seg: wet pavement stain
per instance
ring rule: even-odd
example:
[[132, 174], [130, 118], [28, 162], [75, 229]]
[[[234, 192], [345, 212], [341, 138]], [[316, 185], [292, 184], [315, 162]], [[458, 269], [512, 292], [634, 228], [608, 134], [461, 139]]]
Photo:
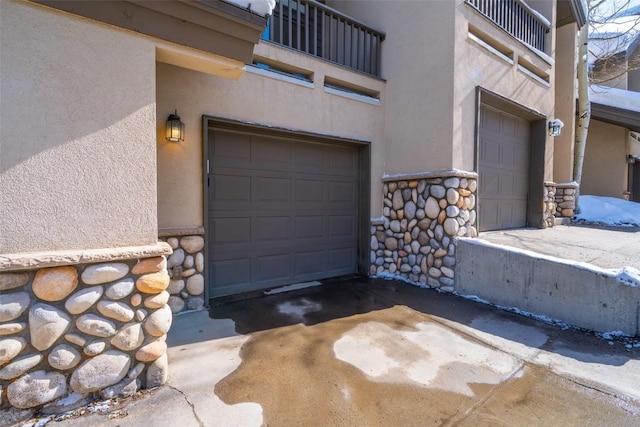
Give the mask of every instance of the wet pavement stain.
[[[391, 308], [306, 326], [299, 324], [253, 333], [241, 350], [242, 363], [236, 370], [217, 384], [215, 393], [226, 403], [256, 402], [263, 407], [264, 425], [438, 425], [455, 415], [460, 407], [471, 407], [477, 397], [428, 388], [417, 384], [407, 384], [405, 380], [399, 378], [397, 384], [387, 377], [384, 382], [374, 381], [358, 368], [336, 358], [333, 346], [336, 341], [362, 324], [372, 321], [395, 330], [419, 331], [414, 325], [424, 321], [424, 317], [402, 306]], [[408, 358], [421, 354], [428, 359], [429, 353], [415, 349]], [[406, 355], [395, 354], [399, 359]], [[452, 367], [453, 372], [461, 367]]]
[[[215, 393], [227, 406], [252, 401], [262, 408], [263, 426], [489, 426], [640, 425], [640, 404], [606, 396], [555, 374], [547, 369], [526, 363], [494, 347], [493, 342], [500, 344], [508, 338], [485, 339], [493, 332], [490, 317], [480, 316], [467, 309], [466, 302], [456, 304], [466, 323], [480, 326], [486, 331], [471, 333], [455, 332], [464, 342], [449, 346], [459, 352], [438, 367], [435, 377], [423, 382], [407, 380], [406, 370], [393, 370], [404, 363], [410, 368], [430, 358], [450, 341], [433, 341], [423, 346], [430, 339], [428, 334], [412, 341], [411, 336], [430, 329], [452, 330], [448, 325], [451, 320], [437, 317], [422, 307], [434, 303], [408, 300], [404, 306], [383, 295], [394, 293], [393, 288], [371, 291], [357, 283], [346, 288], [326, 286], [230, 304], [213, 308], [210, 317], [234, 320], [236, 331], [249, 337], [240, 350], [241, 365], [215, 385]], [[367, 371], [367, 359], [359, 368], [352, 357], [339, 358], [335, 344], [346, 337], [353, 338], [364, 324], [372, 328], [365, 343], [351, 352], [387, 358], [393, 367], [382, 375]], [[515, 327], [506, 320], [509, 326], [504, 337], [512, 337], [520, 345], [534, 344], [525, 354], [534, 354], [547, 338], [543, 332], [532, 335], [527, 326]], [[503, 369], [495, 366], [493, 358], [514, 358], [515, 364]], [[475, 345], [480, 354], [468, 353]], [[428, 345], [438, 345], [435, 353]], [[375, 332], [381, 330], [386, 332], [378, 337]], [[391, 332], [395, 340], [387, 340]]]

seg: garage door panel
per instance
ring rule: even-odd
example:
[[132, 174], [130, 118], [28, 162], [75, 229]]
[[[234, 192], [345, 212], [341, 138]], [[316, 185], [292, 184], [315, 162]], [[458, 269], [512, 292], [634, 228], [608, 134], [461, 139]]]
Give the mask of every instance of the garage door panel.
[[355, 159], [352, 154], [351, 150], [341, 150], [337, 148], [330, 152], [330, 158], [329, 169], [331, 173], [335, 175], [354, 176], [356, 169]]
[[300, 252], [295, 254], [295, 265], [294, 276], [299, 277], [313, 275], [315, 276], [322, 275], [326, 272], [326, 263], [327, 251], [310, 251], [308, 252]]
[[[207, 255], [211, 257], [210, 296], [214, 297], [255, 290], [298, 282], [354, 273], [357, 268], [357, 234], [356, 230], [358, 158], [356, 148], [292, 140], [280, 140], [258, 136], [250, 137], [250, 160], [247, 164], [246, 138], [224, 132], [216, 133], [214, 140], [210, 140], [210, 153], [223, 153], [226, 159], [232, 159], [243, 166], [238, 167], [211, 159], [216, 166], [211, 172], [213, 185], [209, 188], [209, 250]], [[242, 144], [242, 149], [234, 150], [225, 139], [231, 135], [233, 142]], [[233, 278], [233, 269], [242, 269], [242, 273]]]
[[333, 181], [329, 183], [329, 203], [344, 203], [355, 204], [355, 183], [351, 182], [343, 182]]
[[286, 178], [275, 178], [260, 176], [255, 178], [255, 190], [253, 194], [253, 200], [260, 202], [270, 202], [289, 203], [291, 198], [291, 180]]
[[285, 279], [291, 276], [291, 256], [288, 252], [283, 254], [268, 255], [257, 257], [256, 260], [256, 281], [261, 282], [273, 280], [280, 280]]
[[296, 170], [303, 171], [310, 173], [321, 173], [326, 171], [325, 153], [324, 146], [317, 144], [295, 144], [294, 166]]
[[249, 202], [251, 198], [251, 181], [250, 177], [243, 176], [223, 175], [216, 175], [213, 180], [213, 201], [230, 201]]
[[354, 219], [352, 215], [330, 215], [329, 218], [329, 237], [333, 238], [336, 237], [340, 238], [343, 237], [349, 238], [351, 237], [355, 237], [355, 228]]
[[493, 109], [484, 105], [481, 109], [481, 126], [479, 130], [479, 192], [478, 196], [479, 204], [479, 231], [522, 227], [526, 225], [527, 205], [527, 196], [529, 185], [530, 124], [524, 120]]
[[249, 166], [251, 161], [251, 139], [249, 135], [237, 134], [226, 132], [210, 132], [210, 140], [215, 142], [211, 151], [212, 159], [212, 166], [215, 167], [219, 166], [228, 167], [244, 168]]
[[264, 170], [286, 171], [290, 169], [292, 161], [292, 143], [289, 141], [284, 141], [276, 139], [252, 136], [252, 166], [257, 169]]
[[277, 216], [273, 217], [267, 216], [260, 216], [255, 218], [255, 242], [259, 244], [262, 243], [279, 242], [288, 240], [292, 229], [292, 218], [289, 216]]
[[247, 217], [244, 218], [233, 217], [229, 218], [215, 218], [213, 221], [213, 242], [217, 244], [224, 244], [229, 243], [238, 244], [251, 242], [251, 218]]
[[295, 239], [317, 239], [325, 237], [324, 228], [324, 216], [302, 216], [295, 219], [296, 223], [295, 232]]
[[295, 183], [295, 202], [311, 202], [322, 203], [324, 202], [325, 188], [326, 184], [323, 180], [297, 179]]
[[332, 250], [329, 254], [329, 270], [338, 272], [335, 274], [347, 274], [355, 268], [354, 262], [355, 256], [354, 252], [352, 247], [347, 247], [345, 248], [339, 248]]
[[235, 258], [237, 259], [213, 261], [212, 265], [213, 279], [218, 286], [223, 287], [237, 286], [251, 281], [251, 258]]

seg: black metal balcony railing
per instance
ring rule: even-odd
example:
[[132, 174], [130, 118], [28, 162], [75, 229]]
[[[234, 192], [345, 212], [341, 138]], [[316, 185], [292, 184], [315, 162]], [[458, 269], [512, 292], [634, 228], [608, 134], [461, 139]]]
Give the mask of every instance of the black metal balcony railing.
[[311, 0], [278, 0], [266, 30], [263, 35], [264, 39], [307, 53], [355, 70], [375, 76], [380, 77], [381, 44], [385, 37], [385, 34], [318, 2]]
[[546, 36], [550, 29], [550, 23], [540, 14], [527, 5], [523, 0], [467, 0], [465, 1], [504, 30], [519, 40], [542, 52], [546, 52]]

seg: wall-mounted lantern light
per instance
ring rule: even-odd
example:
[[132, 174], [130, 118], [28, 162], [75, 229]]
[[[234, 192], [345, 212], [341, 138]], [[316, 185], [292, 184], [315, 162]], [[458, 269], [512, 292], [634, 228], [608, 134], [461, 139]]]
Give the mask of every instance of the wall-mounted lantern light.
[[626, 163], [629, 164], [634, 164], [636, 161], [636, 157], [634, 157], [634, 156], [630, 154], [626, 156]]
[[173, 142], [177, 142], [184, 141], [185, 131], [185, 126], [178, 115], [176, 109], [175, 113], [170, 114], [166, 122], [166, 140]]
[[561, 130], [564, 125], [564, 123], [559, 119], [555, 119], [551, 121], [550, 121], [548, 125], [549, 131], [549, 135], [555, 137], [555, 136], [559, 136], [561, 134]]

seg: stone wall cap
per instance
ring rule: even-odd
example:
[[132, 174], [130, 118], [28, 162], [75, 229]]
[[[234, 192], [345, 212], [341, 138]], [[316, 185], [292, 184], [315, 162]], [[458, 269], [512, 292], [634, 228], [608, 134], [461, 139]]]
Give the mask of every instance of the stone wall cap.
[[578, 187], [578, 183], [574, 181], [575, 182], [557, 183], [556, 186], [558, 188], [573, 188], [577, 189]]
[[557, 183], [552, 181], [544, 181], [544, 185], [547, 186], [557, 186]]
[[385, 221], [384, 218], [371, 218], [370, 223], [374, 226], [380, 225], [384, 225]]
[[169, 228], [159, 229], [158, 232], [159, 237], [173, 237], [193, 235], [204, 235], [205, 231], [203, 225], [198, 227], [191, 227], [173, 228]]
[[106, 262], [154, 257], [164, 255], [168, 255], [172, 253], [171, 247], [166, 242], [159, 242], [150, 245], [108, 248], [81, 250], [71, 250], [40, 252], [33, 252], [13, 254], [0, 254], [0, 272], [4, 272], [22, 270], [29, 270], [59, 266]]
[[450, 170], [444, 170], [403, 174], [385, 175], [382, 178], [382, 182], [388, 182], [404, 180], [428, 179], [431, 178], [446, 178], [451, 177], [468, 178], [477, 179], [479, 175], [475, 172], [471, 172], [454, 169]]

